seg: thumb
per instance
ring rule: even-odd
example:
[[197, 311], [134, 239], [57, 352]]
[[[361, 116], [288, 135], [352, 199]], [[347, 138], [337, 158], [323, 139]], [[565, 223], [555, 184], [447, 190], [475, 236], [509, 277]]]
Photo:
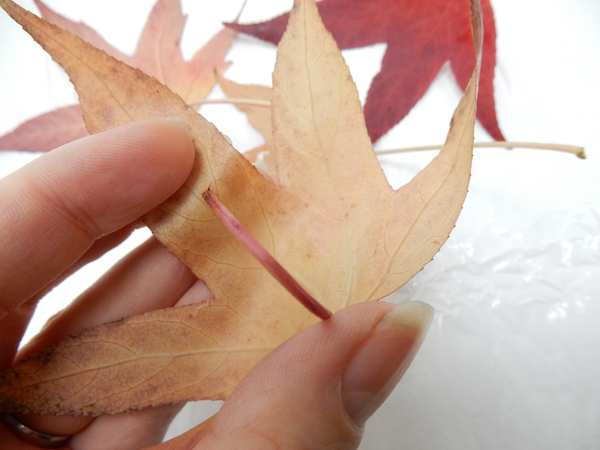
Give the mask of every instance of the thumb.
[[233, 392], [205, 432], [194, 448], [198, 450], [211, 449], [313, 449], [317, 448], [356, 449], [361, 441], [364, 423], [387, 398], [410, 364], [421, 343], [433, 316], [433, 310], [429, 305], [418, 302], [409, 302], [396, 306], [383, 302], [368, 302], [350, 307], [292, 337], [264, 358], [248, 375]]

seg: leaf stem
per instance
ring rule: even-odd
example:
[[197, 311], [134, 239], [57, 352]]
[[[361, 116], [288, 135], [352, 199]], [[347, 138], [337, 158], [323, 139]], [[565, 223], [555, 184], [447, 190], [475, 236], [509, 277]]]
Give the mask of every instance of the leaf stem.
[[[583, 147], [570, 145], [528, 142], [496, 141], [484, 142], [474, 143], [473, 148], [506, 148], [510, 150], [514, 148], [523, 148], [549, 150], [559, 151], [571, 153], [582, 159], [586, 159], [586, 155]], [[271, 102], [266, 100], [238, 98], [229, 98], [225, 99], [215, 99], [203, 100], [191, 103], [190, 106], [197, 107], [206, 104], [227, 104], [271, 108]], [[393, 154], [416, 151], [437, 150], [441, 150], [442, 144], [435, 145], [410, 147], [388, 150], [380, 150], [374, 152], [377, 155]]]
[[[509, 149], [518, 148], [524, 148], [552, 150], [567, 152], [572, 153], [582, 159], [586, 158], [585, 152], [583, 147], [569, 145], [520, 142], [498, 141], [491, 142], [474, 143], [474, 148], [501, 147]], [[432, 145], [430, 146], [420, 146], [389, 150], [384, 150], [374, 151], [378, 155], [393, 154], [413, 151], [436, 150], [441, 149], [442, 145]]]
[[305, 307], [312, 313], [321, 319], [325, 320], [331, 317], [332, 313], [309, 294], [289, 273], [255, 238], [221, 202], [209, 189], [202, 194], [204, 199], [224, 225], [250, 252], [265, 268], [274, 278], [278, 281]]
[[244, 0], [240, 9], [240, 10], [234, 20], [233, 23], [238, 23], [243, 11], [244, 11], [245, 8], [247, 3], [247, 0]]
[[271, 102], [266, 100], [255, 99], [233, 98], [228, 98], [226, 99], [212, 99], [202, 100], [190, 103], [189, 106], [194, 107], [198, 107], [205, 104], [227, 104], [248, 106], [252, 106], [270, 108], [271, 106]]

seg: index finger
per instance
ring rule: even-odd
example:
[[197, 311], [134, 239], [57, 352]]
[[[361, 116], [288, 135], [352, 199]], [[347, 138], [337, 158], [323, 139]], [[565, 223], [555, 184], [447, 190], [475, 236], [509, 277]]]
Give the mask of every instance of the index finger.
[[49, 283], [80, 258], [97, 238], [115, 231], [133, 221], [165, 200], [181, 186], [191, 171], [194, 157], [193, 144], [184, 124], [180, 120], [157, 119], [141, 122], [136, 122], [73, 142], [42, 156], [18, 171], [0, 180], [0, 308], [0, 320]]

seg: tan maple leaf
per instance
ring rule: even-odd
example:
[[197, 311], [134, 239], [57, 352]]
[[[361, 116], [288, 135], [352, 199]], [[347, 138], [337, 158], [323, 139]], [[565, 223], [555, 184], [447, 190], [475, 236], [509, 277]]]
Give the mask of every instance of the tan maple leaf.
[[[265, 179], [213, 126], [164, 85], [19, 8], [9, 0], [0, 0], [0, 5], [32, 35], [70, 75], [80, 97], [86, 123], [91, 132], [98, 132], [133, 120], [176, 115], [184, 119], [194, 134], [197, 157], [193, 173], [178, 193], [144, 218], [154, 234], [207, 284], [216, 298], [211, 302], [156, 311], [90, 329], [30, 358], [0, 376], [0, 407], [5, 410], [48, 413], [89, 414], [115, 413], [159, 404], [198, 399], [225, 398], [248, 371], [275, 346], [317, 320], [285, 291], [216, 218], [201, 196], [209, 188], [308, 291], [333, 312], [357, 302], [377, 300], [399, 288], [429, 262], [447, 238], [461, 210], [470, 179], [478, 68], [457, 108], [444, 148], [411, 182], [397, 190], [391, 189], [378, 163], [367, 134], [358, 96], [346, 65], [331, 35], [325, 30], [312, 0], [296, 0], [287, 30], [279, 46], [273, 80], [272, 103], [274, 182]], [[481, 50], [480, 13], [474, 15], [477, 55]]]
[[[272, 129], [270, 104], [272, 96], [272, 88], [253, 84], [242, 84], [234, 82], [226, 78], [219, 74], [216, 74], [218, 84], [229, 99], [239, 110], [245, 113], [250, 124], [261, 133], [265, 141], [262, 145], [243, 153], [249, 161], [253, 163], [260, 157], [267, 158], [266, 163], [267, 167], [271, 172], [275, 172], [274, 162], [270, 151], [272, 147]], [[262, 105], [257, 103], [262, 101]]]
[[[93, 29], [81, 22], [74, 22], [54, 12], [39, 0], [34, 0], [44, 18], [50, 22], [80, 37], [97, 48], [135, 68], [139, 69], [163, 83], [189, 103], [201, 101], [208, 95], [216, 83], [215, 74], [224, 72], [231, 63], [223, 61], [237, 33], [232, 30], [224, 28], [214, 36], [187, 61], [183, 58], [179, 45], [185, 23], [186, 17], [182, 14], [179, 0], [158, 0], [151, 11], [140, 37], [135, 53], [130, 56], [121, 52], [108, 43]], [[0, 149], [36, 151], [48, 151], [89, 134], [82, 118], [82, 112], [79, 105], [73, 105], [51, 111], [28, 121], [0, 138]]]

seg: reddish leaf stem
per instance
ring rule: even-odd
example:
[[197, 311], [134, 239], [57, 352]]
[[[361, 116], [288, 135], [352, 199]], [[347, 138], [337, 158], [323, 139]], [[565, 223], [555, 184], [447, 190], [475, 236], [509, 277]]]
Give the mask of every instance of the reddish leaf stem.
[[325, 320], [331, 317], [332, 313], [307, 292], [287, 271], [254, 237], [239, 221], [221, 202], [209, 189], [203, 193], [203, 197], [206, 202], [225, 226], [250, 252], [265, 268], [276, 280], [280, 283], [305, 307], [312, 313], [321, 319]]

